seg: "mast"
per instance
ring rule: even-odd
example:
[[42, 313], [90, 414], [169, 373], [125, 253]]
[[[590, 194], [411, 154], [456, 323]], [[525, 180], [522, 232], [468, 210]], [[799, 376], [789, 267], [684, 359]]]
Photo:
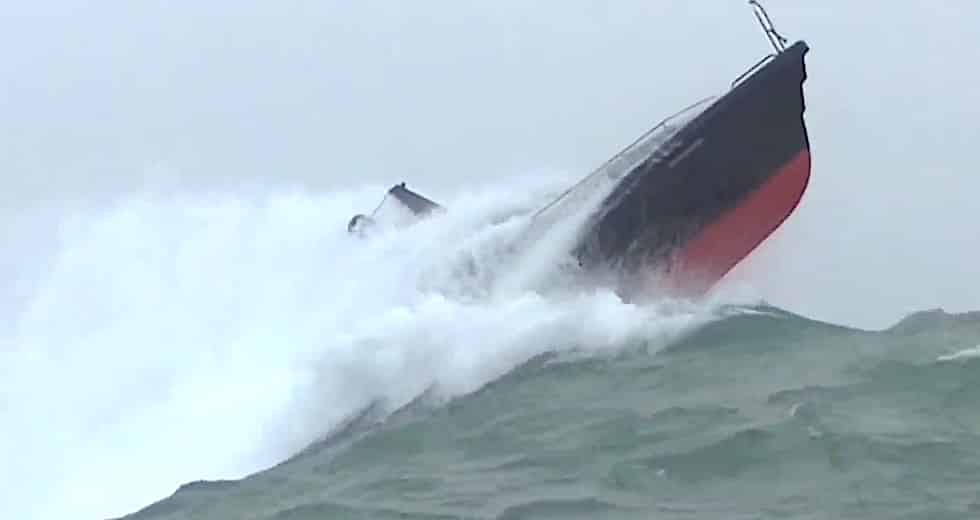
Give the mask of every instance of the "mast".
[[751, 67], [740, 75], [731, 83], [731, 87], [733, 87], [764, 64], [786, 50], [787, 39], [777, 32], [770, 17], [763, 6], [756, 0], [747, 0], [752, 7], [756, 18], [766, 35], [776, 53], [770, 53], [763, 57]]
[[748, 3], [753, 6], [754, 13], [759, 23], [776, 52], [779, 53], [785, 50], [788, 40], [777, 32], [769, 16], [763, 6], [756, 0], [748, 0]]

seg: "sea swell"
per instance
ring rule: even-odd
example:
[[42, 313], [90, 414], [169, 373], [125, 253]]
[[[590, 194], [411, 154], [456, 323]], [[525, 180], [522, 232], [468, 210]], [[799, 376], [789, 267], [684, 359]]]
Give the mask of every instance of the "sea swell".
[[523, 251], [513, 245], [532, 211], [569, 181], [544, 175], [522, 181], [519, 198], [512, 183], [468, 187], [465, 194], [423, 192], [451, 208], [446, 215], [360, 241], [343, 230], [350, 215], [375, 205], [384, 185], [314, 196], [297, 191], [125, 197], [108, 207], [50, 214], [51, 243], [20, 271], [29, 275], [13, 325], [4, 328], [2, 415], [8, 438], [0, 455], [13, 468], [0, 483], [14, 496], [8, 517], [101, 518], [137, 511], [126, 518], [536, 518], [603, 517], [626, 518], [968, 518], [976, 515], [980, 417], [977, 413], [980, 325], [977, 314], [915, 313], [886, 330], [862, 330], [822, 322], [765, 304], [658, 302], [630, 305], [609, 291], [577, 285], [560, 273], [562, 240]]
[[[653, 350], [647, 340], [636, 337], [614, 351], [571, 357], [552, 347], [476, 390], [445, 400], [419, 401], [390, 415], [362, 422], [279, 466], [236, 482], [189, 487], [129, 518], [618, 518], [969, 518], [980, 512], [980, 495], [975, 484], [980, 468], [980, 414], [973, 405], [980, 396], [980, 359], [937, 360], [937, 353], [980, 341], [980, 320], [933, 311], [931, 324], [902, 333], [903, 327], [867, 332], [817, 322], [760, 305], [744, 313], [727, 314]], [[939, 337], [946, 342], [924, 343], [924, 339]], [[919, 345], [912, 360], [910, 343]]]
[[[284, 461], [363, 408], [374, 405], [382, 417], [425, 394], [440, 401], [471, 392], [550, 348], [587, 354], [617, 349], [639, 338], [669, 337], [699, 319], [688, 311], [660, 319], [661, 309], [627, 305], [607, 291], [534, 291], [515, 286], [501, 293], [490, 283], [504, 271], [534, 284], [535, 277], [513, 272], [511, 239], [529, 213], [569, 180], [539, 174], [526, 183], [519, 198], [508, 185], [469, 186], [464, 194], [425, 192], [450, 208], [449, 214], [361, 241], [343, 229], [350, 215], [375, 205], [384, 185], [312, 196], [301, 191], [243, 189], [239, 192], [125, 195], [100, 208], [67, 204], [16, 215], [12, 246], [23, 253], [24, 297], [1, 301], [15, 320], [2, 335], [2, 405], [7, 440], [0, 455], [15, 470], [0, 476], [0, 486], [11, 493], [4, 507], [6, 516], [44, 518], [113, 516], [133, 510], [191, 480], [236, 480]], [[44, 250], [33, 248], [31, 230], [48, 230]]]

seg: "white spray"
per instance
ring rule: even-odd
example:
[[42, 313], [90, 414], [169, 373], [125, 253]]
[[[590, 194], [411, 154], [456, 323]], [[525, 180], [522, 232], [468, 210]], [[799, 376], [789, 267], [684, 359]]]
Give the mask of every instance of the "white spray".
[[102, 518], [131, 512], [171, 493], [181, 483], [197, 479], [239, 478], [278, 462], [316, 438], [348, 414], [380, 398], [403, 404], [433, 385], [450, 395], [471, 391], [542, 351], [559, 348], [605, 349], [684, 330], [696, 319], [688, 313], [667, 317], [652, 308], [625, 305], [608, 291], [557, 298], [511, 286], [509, 291], [486, 299], [488, 281], [504, 269], [508, 242], [517, 235], [529, 212], [570, 181], [566, 178], [535, 176], [534, 185], [485, 187], [443, 201], [451, 211], [404, 230], [361, 241], [346, 233], [347, 218], [376, 204], [384, 185], [319, 196], [295, 193], [254, 196], [128, 198], [104, 210], [61, 213], [58, 234], [44, 242], [51, 254], [33, 265], [36, 285], [13, 309], [14, 325], [0, 330], [3, 348], [0, 408], [4, 439], [0, 454], [8, 470], [0, 478], [3, 518]]

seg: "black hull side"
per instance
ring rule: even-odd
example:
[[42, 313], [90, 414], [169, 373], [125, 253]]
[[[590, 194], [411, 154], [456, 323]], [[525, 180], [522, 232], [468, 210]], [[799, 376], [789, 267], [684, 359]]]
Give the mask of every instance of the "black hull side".
[[[626, 277], [639, 274], [651, 268], [671, 270], [674, 258], [705, 229], [730, 215], [755, 194], [794, 163], [795, 187], [770, 196], [788, 199], [774, 202], [780, 207], [765, 208], [766, 201], [753, 202], [759, 207], [741, 210], [757, 214], [753, 224], [730, 223], [724, 232], [744, 235], [747, 246], [725, 248], [699, 244], [700, 258], [687, 258], [695, 262], [729, 264], [727, 268], [715, 270], [709, 277], [720, 276], [745, 255], [780, 224], [796, 206], [809, 178], [809, 143], [803, 116], [805, 106], [802, 85], [806, 78], [804, 58], [809, 49], [801, 40], [775, 56], [764, 66], [738, 84], [683, 127], [649, 159], [630, 172], [616, 187], [593, 216], [575, 253], [585, 269], [612, 267]], [[710, 285], [718, 280], [702, 280], [700, 285]]]

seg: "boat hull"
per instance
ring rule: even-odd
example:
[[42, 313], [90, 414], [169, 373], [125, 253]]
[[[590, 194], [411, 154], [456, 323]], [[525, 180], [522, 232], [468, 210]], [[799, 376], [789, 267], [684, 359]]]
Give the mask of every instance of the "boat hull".
[[805, 57], [809, 47], [802, 40], [782, 51], [684, 125], [648, 159], [625, 176], [589, 220], [575, 252], [583, 268], [616, 273], [621, 295], [632, 300], [653, 286], [674, 296], [697, 297], [705, 294], [784, 222], [798, 205], [808, 185], [811, 167], [809, 141], [803, 116], [805, 108], [803, 85], [806, 78]]

